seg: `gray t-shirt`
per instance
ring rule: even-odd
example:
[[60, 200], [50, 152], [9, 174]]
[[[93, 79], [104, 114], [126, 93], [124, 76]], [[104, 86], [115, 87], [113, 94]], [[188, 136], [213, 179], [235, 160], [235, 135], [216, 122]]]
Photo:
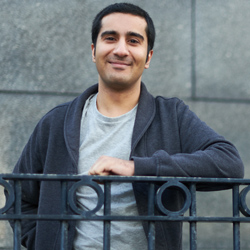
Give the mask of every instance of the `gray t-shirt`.
[[[131, 148], [131, 141], [137, 106], [127, 113], [121, 116], [112, 118], [104, 116], [97, 110], [96, 103], [97, 94], [89, 98], [84, 107], [81, 123], [80, 142], [78, 173], [82, 175], [86, 175], [91, 167], [100, 156], [105, 155], [122, 159], [129, 160]], [[111, 222], [111, 249], [115, 250], [140, 249], [147, 249], [147, 243], [141, 222], [133, 221], [125, 222]], [[74, 250], [103, 249], [103, 222], [97, 221], [78, 221], [76, 228], [76, 236], [74, 242]], [[135, 199], [131, 183], [112, 183], [111, 188], [111, 215], [138, 215]], [[91, 210], [97, 205], [97, 195], [91, 188], [84, 186], [76, 192], [78, 205], [84, 210]], [[103, 215], [103, 206], [102, 209], [95, 214], [99, 215]]]

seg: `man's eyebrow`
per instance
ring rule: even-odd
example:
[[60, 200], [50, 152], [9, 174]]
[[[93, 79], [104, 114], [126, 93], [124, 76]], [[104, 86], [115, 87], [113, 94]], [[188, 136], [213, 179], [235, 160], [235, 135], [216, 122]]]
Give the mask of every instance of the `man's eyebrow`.
[[107, 35], [116, 35], [117, 33], [118, 32], [111, 30], [107, 30], [109, 31], [105, 31], [101, 33], [101, 38], [102, 38]]
[[[127, 36], [131, 36], [136, 37], [142, 40], [143, 41], [145, 40], [144, 36], [136, 32], [130, 31], [126, 33]], [[107, 30], [109, 31], [105, 31], [101, 33], [101, 38], [102, 38], [107, 35], [117, 35], [118, 33], [116, 31], [112, 30]]]
[[140, 34], [135, 32], [127, 32], [127, 35], [130, 36], [136, 37], [142, 40], [143, 42], [145, 40], [143, 35]]

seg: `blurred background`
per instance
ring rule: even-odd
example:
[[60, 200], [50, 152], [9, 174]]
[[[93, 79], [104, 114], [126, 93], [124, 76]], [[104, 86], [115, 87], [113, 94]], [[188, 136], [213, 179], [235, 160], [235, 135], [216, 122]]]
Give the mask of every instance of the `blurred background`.
[[[143, 79], [149, 91], [154, 95], [175, 96], [183, 99], [198, 116], [216, 131], [234, 143], [238, 149], [245, 165], [245, 178], [250, 178], [250, 81], [250, 34], [249, 30], [250, 16], [250, 0], [161, 0], [157, 1], [147, 0], [133, 0], [133, 3], [143, 8], [152, 16], [156, 29], [156, 39], [153, 58], [149, 69], [145, 71]], [[0, 7], [0, 173], [7, 173], [11, 172], [36, 124], [45, 113], [58, 104], [71, 100], [97, 81], [97, 72], [91, 58], [91, 23], [97, 12], [109, 4], [124, 1], [100, 0], [45, 0], [41, 1], [29, 0], [0, 0]], [[232, 249], [232, 226], [226, 223], [222, 224], [217, 223], [209, 224], [203, 223], [198, 225], [198, 249], [223, 249], [228, 250]], [[217, 216], [232, 216], [231, 190], [209, 193], [198, 193], [198, 215]], [[7, 222], [0, 220], [0, 249], [12, 249], [12, 232]], [[249, 224], [241, 224], [241, 250], [250, 249]], [[188, 225], [184, 225], [183, 250], [188, 249]], [[0, 187], [0, 209], [5, 203], [2, 186]]]

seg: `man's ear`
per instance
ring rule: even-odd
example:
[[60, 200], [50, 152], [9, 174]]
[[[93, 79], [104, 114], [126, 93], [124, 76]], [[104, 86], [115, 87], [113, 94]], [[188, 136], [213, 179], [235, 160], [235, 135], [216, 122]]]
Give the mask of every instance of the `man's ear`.
[[149, 52], [145, 66], [145, 69], [148, 69], [150, 64], [150, 62], [152, 58], [153, 54], [153, 50], [150, 50]]
[[91, 44], [92, 54], [92, 60], [95, 64], [96, 61], [95, 60], [95, 47], [93, 43]]

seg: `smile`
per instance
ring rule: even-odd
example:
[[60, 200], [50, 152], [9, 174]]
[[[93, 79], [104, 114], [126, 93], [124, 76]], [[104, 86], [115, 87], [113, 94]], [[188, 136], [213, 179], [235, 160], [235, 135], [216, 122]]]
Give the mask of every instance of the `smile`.
[[129, 62], [118, 60], [113, 60], [109, 61], [110, 64], [115, 67], [120, 67], [118, 68], [122, 67], [126, 67], [131, 65], [131, 62]]

